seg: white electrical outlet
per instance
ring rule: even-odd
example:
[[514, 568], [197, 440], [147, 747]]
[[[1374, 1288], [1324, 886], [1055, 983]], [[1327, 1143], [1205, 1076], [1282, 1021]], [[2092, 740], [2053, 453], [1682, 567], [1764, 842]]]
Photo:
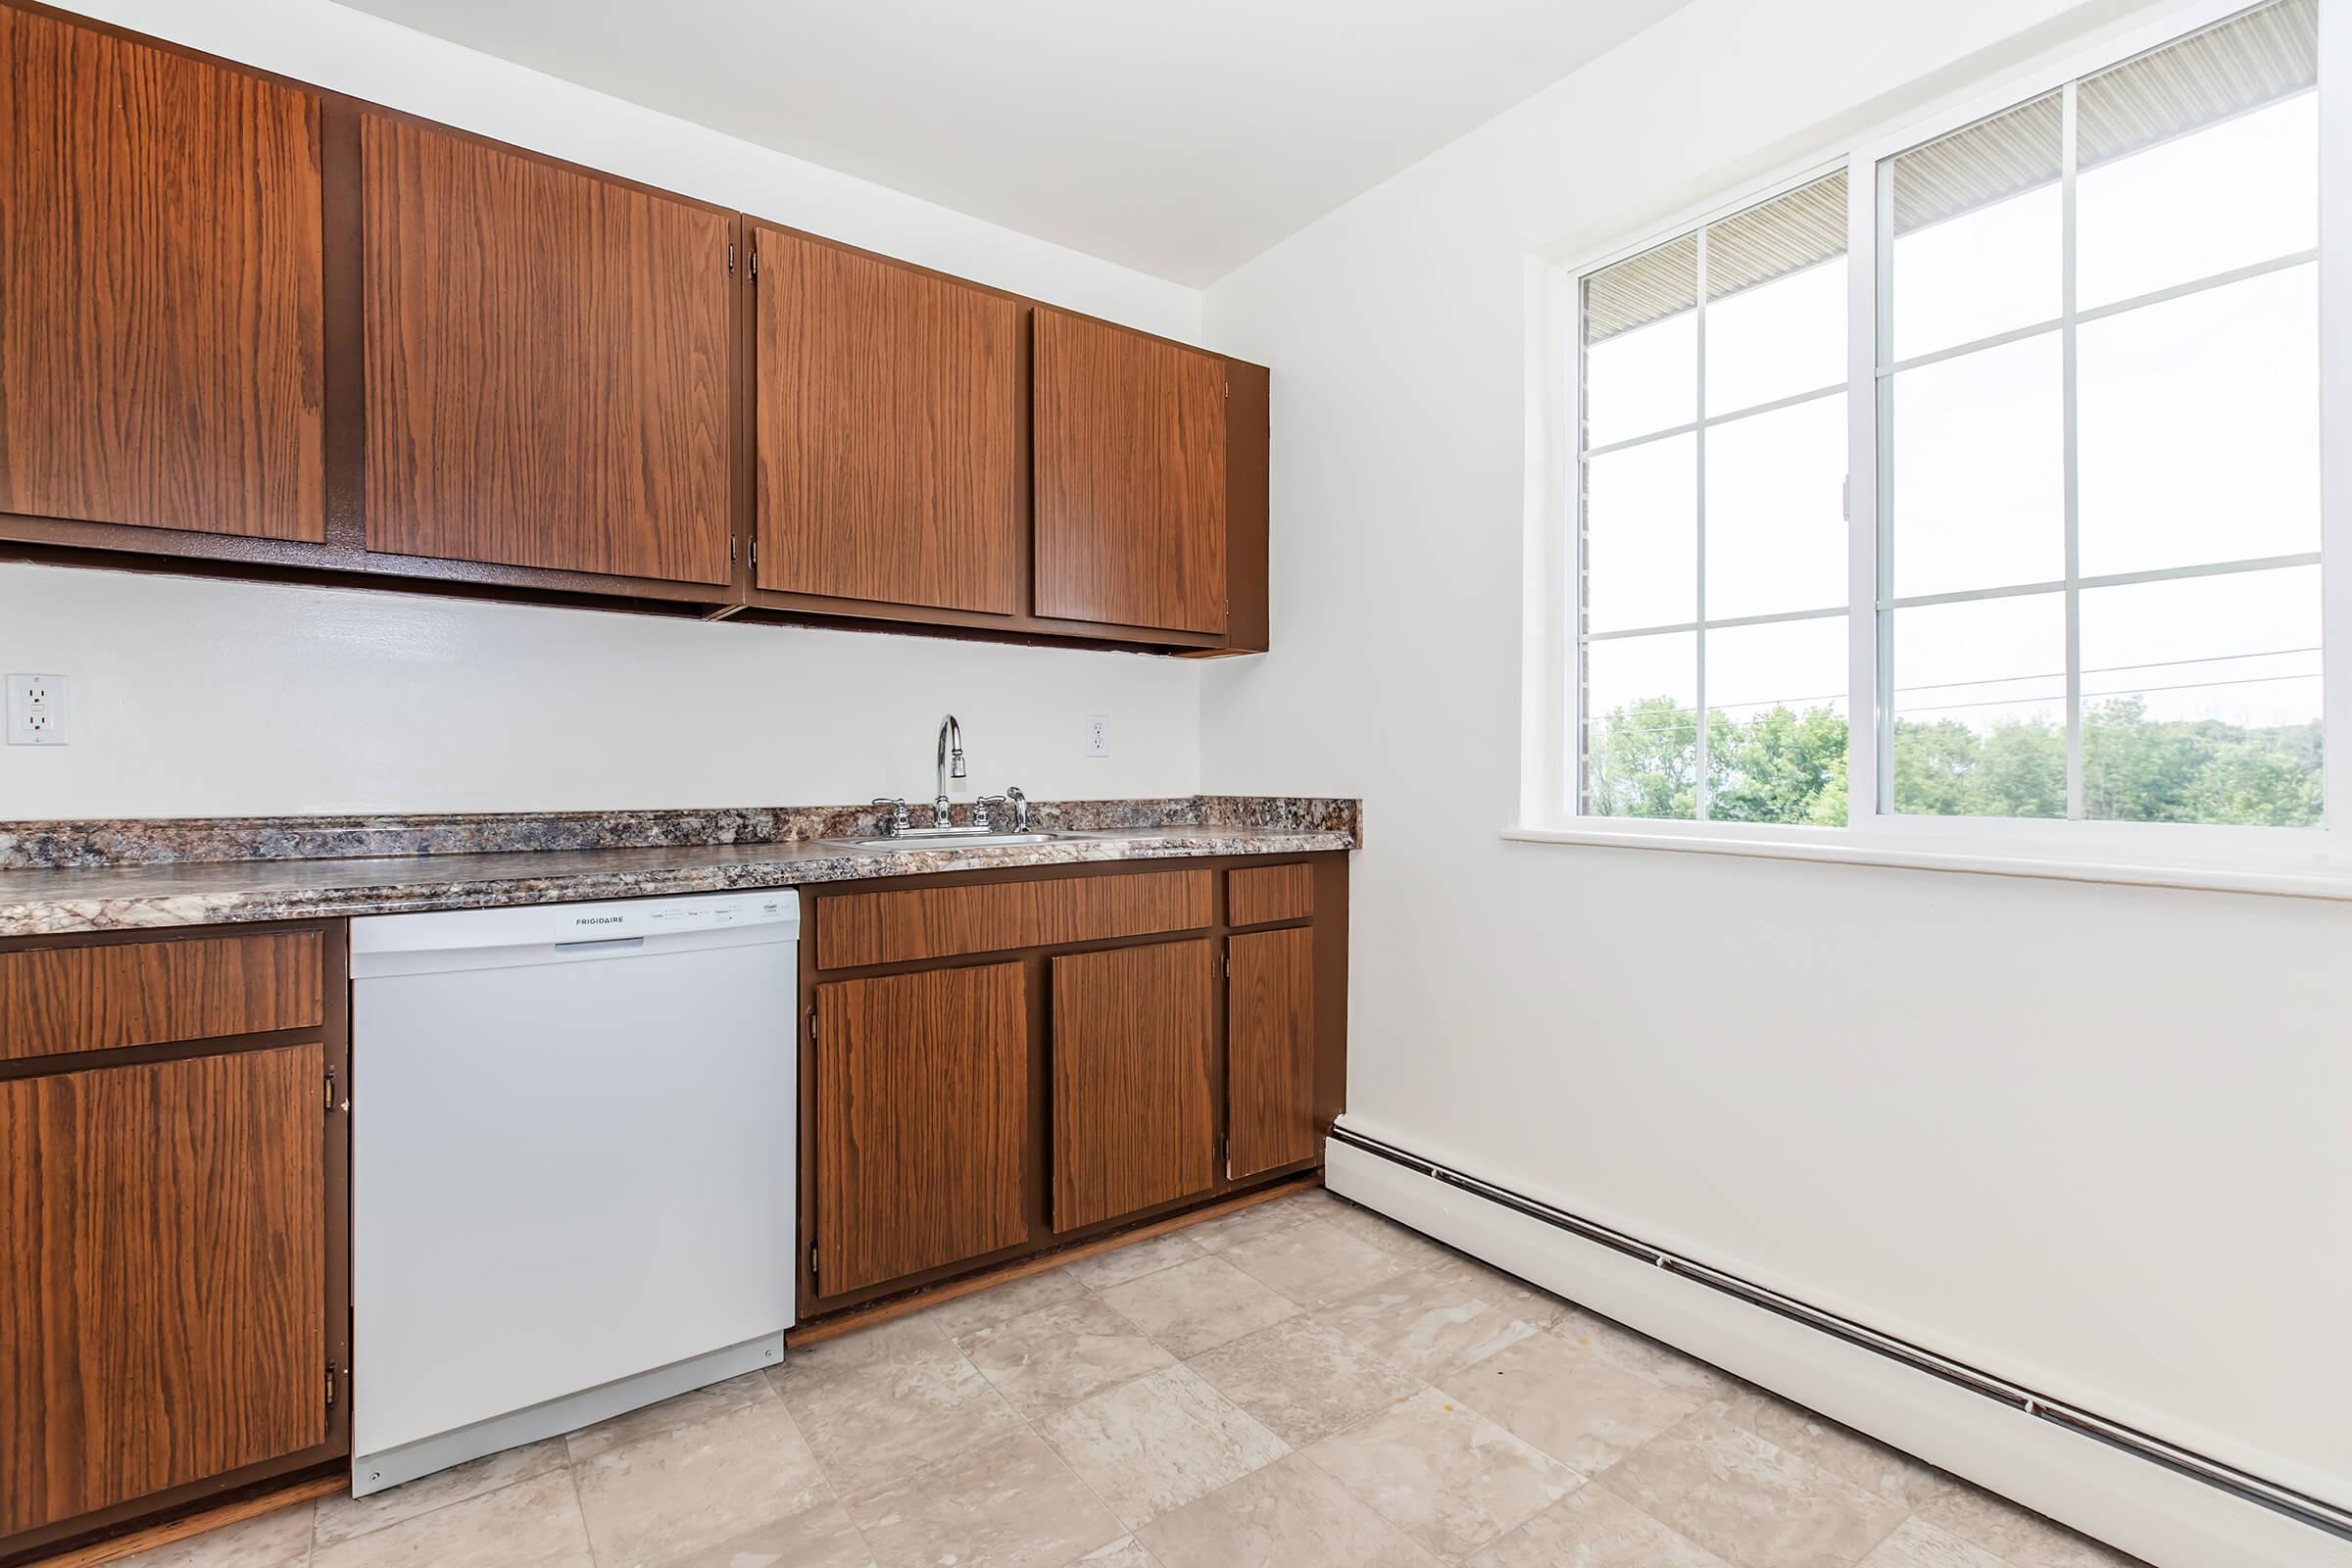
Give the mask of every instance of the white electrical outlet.
[[1089, 758], [1108, 758], [1110, 754], [1108, 728], [1109, 720], [1107, 715], [1097, 715], [1086, 716], [1085, 755]]
[[8, 744], [61, 746], [68, 743], [68, 682], [62, 674], [9, 674], [7, 678], [7, 699]]

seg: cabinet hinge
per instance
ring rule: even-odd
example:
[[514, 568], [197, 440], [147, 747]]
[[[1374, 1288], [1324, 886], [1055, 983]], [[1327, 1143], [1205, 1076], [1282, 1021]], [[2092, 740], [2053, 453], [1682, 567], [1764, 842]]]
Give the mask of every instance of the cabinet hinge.
[[323, 1109], [330, 1114], [338, 1108], [336, 1087], [336, 1069], [331, 1065], [325, 1068]]
[[337, 1368], [330, 1362], [325, 1366], [324, 1387], [324, 1402], [329, 1409], [335, 1405], [337, 1396]]
[[758, 563], [758, 543], [756, 535], [751, 538], [748, 548], [749, 564], [756, 570]]
[[731, 569], [737, 564], [738, 544], [737, 537], [731, 534], [729, 544], [729, 561]]
[[756, 283], [759, 275], [759, 260], [756, 248], [749, 252], [748, 259], [749, 278]]
[[736, 270], [736, 257], [737, 247], [735, 243], [730, 241], [727, 247], [726, 256], [726, 270], [728, 275], [733, 276]]
[[811, 1286], [813, 1294], [817, 1278], [817, 1247], [815, 1242], [811, 1241], [808, 1246], [808, 1267]]

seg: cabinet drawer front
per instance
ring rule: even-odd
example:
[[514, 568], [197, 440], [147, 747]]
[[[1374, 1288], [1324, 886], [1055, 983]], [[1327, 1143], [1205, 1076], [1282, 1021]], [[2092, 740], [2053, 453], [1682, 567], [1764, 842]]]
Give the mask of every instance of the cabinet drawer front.
[[1227, 872], [1228, 925], [1242, 926], [1311, 917], [1313, 910], [1313, 868], [1305, 863], [1235, 869]]
[[1200, 928], [1211, 923], [1212, 886], [1208, 870], [1187, 870], [821, 897], [816, 901], [815, 935], [818, 967], [830, 969]]
[[318, 1101], [325, 1053], [311, 1044], [173, 1061], [99, 1068], [0, 1082], [0, 1312], [11, 1353], [0, 1357], [0, 1538], [314, 1447], [327, 1440], [324, 1117]]
[[318, 1026], [323, 1020], [320, 933], [310, 931], [244, 937], [148, 942], [29, 950], [0, 954], [0, 1060]]

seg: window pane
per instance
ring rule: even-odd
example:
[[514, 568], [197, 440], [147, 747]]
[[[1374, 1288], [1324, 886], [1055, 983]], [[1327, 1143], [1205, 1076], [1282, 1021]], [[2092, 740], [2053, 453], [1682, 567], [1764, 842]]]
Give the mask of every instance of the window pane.
[[2321, 820], [2321, 581], [2318, 567], [2299, 567], [2086, 590], [2081, 597], [2085, 811], [2093, 819], [2311, 826]]
[[2086, 310], [2317, 245], [2318, 133], [2316, 94], [2308, 90], [2317, 75], [2317, 20], [2314, 0], [2289, 0], [2217, 26], [2085, 80], [2078, 90], [2078, 301]]
[[1846, 379], [1846, 270], [1842, 265], [1847, 218], [1845, 177], [1840, 172], [1727, 219], [1707, 229], [1706, 404], [1713, 416], [1841, 383]]
[[1918, 814], [2064, 817], [2067, 806], [2065, 609], [2063, 595], [2051, 593], [1897, 610], [1891, 614], [1893, 740], [1892, 793], [1895, 811]]
[[1687, 236], [1588, 276], [1584, 283], [1584, 414], [1587, 447], [1599, 447], [1695, 420], [1697, 408], [1696, 236]]
[[1891, 577], [1897, 598], [2057, 580], [2064, 575], [2064, 442], [2061, 340], [2052, 332], [1900, 372], [1891, 379]]
[[2084, 575], [2099, 575], [2316, 551], [2320, 545], [2317, 267], [2305, 266], [2083, 323], [2078, 334], [2081, 564]]
[[1892, 161], [1892, 355], [1902, 360], [2057, 317], [2061, 309], [2060, 99], [2054, 94], [1897, 156]]
[[1586, 811], [1595, 815], [1690, 819], [1695, 816], [1696, 738], [1696, 633], [1686, 632], [1592, 642], [1586, 646]]
[[1707, 631], [1706, 652], [1709, 716], [1709, 817], [1720, 820], [1842, 825], [1846, 819], [1846, 756], [1847, 618], [1840, 615]]
[[1690, 622], [1696, 612], [1696, 436], [1687, 433], [1591, 459], [1586, 465], [1586, 494], [1587, 629], [1607, 631]]
[[1847, 600], [1847, 546], [1842, 505], [1847, 454], [1846, 398], [1840, 394], [1710, 427], [1706, 436], [1706, 569], [1708, 617], [1717, 619], [1838, 607]]

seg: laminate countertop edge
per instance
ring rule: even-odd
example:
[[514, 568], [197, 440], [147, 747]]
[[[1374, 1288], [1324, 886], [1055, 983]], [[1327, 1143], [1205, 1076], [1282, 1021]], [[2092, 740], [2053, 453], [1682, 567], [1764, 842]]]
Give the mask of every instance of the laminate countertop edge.
[[0, 939], [415, 912], [780, 888], [953, 872], [1228, 856], [1288, 856], [1350, 851], [1358, 846], [1354, 830], [1214, 827], [1140, 827], [1039, 845], [859, 851], [815, 841], [418, 856], [362, 859], [282, 859], [0, 871]]

